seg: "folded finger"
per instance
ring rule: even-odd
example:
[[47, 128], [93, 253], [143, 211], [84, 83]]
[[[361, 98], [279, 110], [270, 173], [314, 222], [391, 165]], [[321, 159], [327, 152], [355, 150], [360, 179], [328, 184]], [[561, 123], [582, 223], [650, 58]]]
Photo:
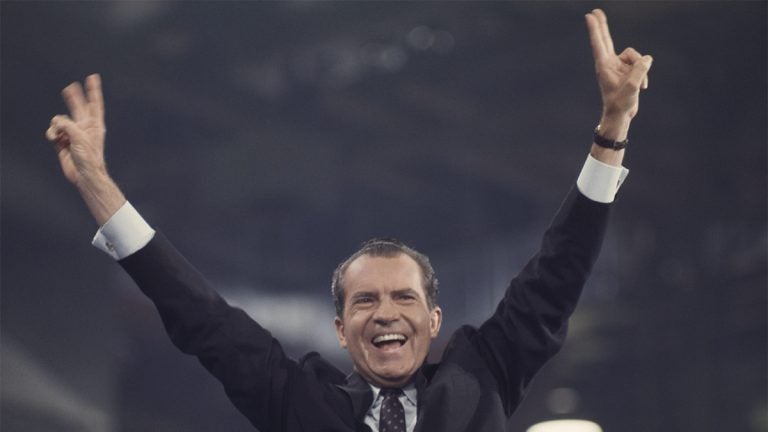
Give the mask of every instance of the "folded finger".
[[628, 47], [618, 56], [624, 63], [629, 64], [633, 64], [641, 59], [642, 55], [632, 47]]
[[63, 134], [66, 134], [70, 140], [77, 141], [84, 139], [84, 133], [80, 127], [70, 118], [64, 115], [56, 115], [52, 121], [52, 127], [55, 128], [57, 134], [57, 138]]
[[45, 134], [45, 138], [49, 141], [54, 141], [56, 137], [56, 132], [54, 128], [50, 127], [46, 130]]
[[68, 134], [64, 130], [61, 126], [60, 120], [55, 116], [51, 121], [49, 128], [45, 131], [45, 138], [53, 144], [54, 148], [57, 153], [68, 146], [70, 142]]
[[49, 127], [46, 131], [45, 135], [47, 140], [52, 141], [56, 140], [58, 136], [62, 133], [59, 123], [58, 115], [52, 118], [50, 122]]
[[643, 56], [641, 60], [634, 63], [627, 79], [627, 83], [633, 87], [637, 89], [645, 88], [642, 86], [647, 86], [647, 75], [652, 63], [652, 56]]

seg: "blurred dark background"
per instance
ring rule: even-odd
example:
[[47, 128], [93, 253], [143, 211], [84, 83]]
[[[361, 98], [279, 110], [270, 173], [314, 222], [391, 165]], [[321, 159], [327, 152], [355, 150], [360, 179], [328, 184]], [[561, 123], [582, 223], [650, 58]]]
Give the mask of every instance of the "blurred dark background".
[[194, 358], [179, 354], [169, 342], [152, 307], [112, 260], [88, 244], [96, 227], [76, 192], [61, 176], [55, 154], [42, 137], [51, 116], [65, 111], [59, 91], [70, 82], [100, 71], [106, 92], [109, 168], [131, 201], [153, 225], [164, 231], [228, 298], [272, 330], [295, 357], [313, 349], [349, 368], [349, 363], [334, 339], [329, 281], [334, 266], [369, 236], [396, 236], [430, 254], [442, 283], [441, 303], [447, 318], [435, 355], [458, 324], [482, 322], [501, 295], [507, 282], [537, 248], [538, 240], [586, 157], [601, 108], [583, 14], [595, 6], [606, 9], [617, 49], [630, 45], [655, 57], [648, 91], [643, 93], [625, 164], [632, 171], [620, 193], [603, 253], [577, 312], [566, 348], [534, 381], [528, 398], [509, 423], [519, 431], [540, 420], [573, 417], [593, 419], [608, 432], [673, 431], [768, 431], [766, 373], [766, 2], [296, 2], [1, 2], [2, 183], [1, 426], [2, 431], [171, 431], [252, 430]]

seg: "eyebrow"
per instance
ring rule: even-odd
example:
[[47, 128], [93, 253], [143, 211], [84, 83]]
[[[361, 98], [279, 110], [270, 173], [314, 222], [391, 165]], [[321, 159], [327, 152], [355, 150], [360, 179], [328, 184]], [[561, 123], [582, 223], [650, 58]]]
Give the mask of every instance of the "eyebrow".
[[[359, 291], [350, 296], [350, 302], [360, 298], [379, 298], [379, 293], [372, 291]], [[412, 288], [402, 288], [400, 289], [392, 290], [390, 294], [395, 295], [412, 294], [419, 298], [418, 292]]]
[[392, 294], [396, 295], [409, 294], [413, 294], [417, 296], [418, 298], [418, 293], [415, 289], [411, 288], [403, 288], [401, 289], [394, 290], [393, 289]]
[[350, 300], [354, 300], [359, 298], [374, 297], [374, 298], [379, 296], [375, 292], [369, 291], [358, 291], [350, 297]]

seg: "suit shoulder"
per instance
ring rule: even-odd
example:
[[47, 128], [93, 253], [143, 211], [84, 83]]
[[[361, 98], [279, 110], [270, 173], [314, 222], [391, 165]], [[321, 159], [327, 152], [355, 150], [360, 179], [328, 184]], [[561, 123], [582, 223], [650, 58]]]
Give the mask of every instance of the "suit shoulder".
[[346, 375], [325, 359], [318, 353], [313, 351], [306, 354], [299, 359], [298, 363], [300, 369], [304, 372], [315, 376], [320, 381], [335, 385], [344, 385], [346, 382]]

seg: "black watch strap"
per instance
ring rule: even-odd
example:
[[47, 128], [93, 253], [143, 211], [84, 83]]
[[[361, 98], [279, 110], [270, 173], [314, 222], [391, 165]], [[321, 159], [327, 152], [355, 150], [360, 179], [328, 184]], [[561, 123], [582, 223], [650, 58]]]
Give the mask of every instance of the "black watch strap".
[[600, 124], [594, 130], [593, 142], [597, 145], [601, 147], [616, 150], [620, 150], [625, 148], [628, 144], [629, 140], [625, 139], [621, 141], [617, 141], [608, 139], [600, 135]]

